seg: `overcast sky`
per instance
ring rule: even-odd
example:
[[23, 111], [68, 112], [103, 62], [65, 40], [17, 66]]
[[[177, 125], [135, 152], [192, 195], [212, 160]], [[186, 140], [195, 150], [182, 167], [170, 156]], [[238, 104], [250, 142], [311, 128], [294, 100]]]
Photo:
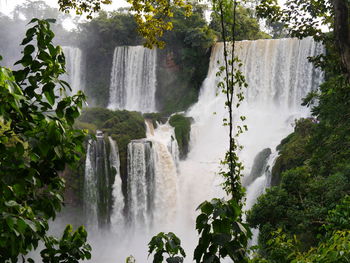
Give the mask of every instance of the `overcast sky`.
[[[16, 5], [22, 4], [27, 1], [25, 0], [0, 0], [0, 12], [1, 12], [6, 14], [9, 15]], [[126, 1], [122, 0], [113, 0], [113, 3], [110, 5], [102, 5], [102, 8], [105, 10], [110, 11], [120, 8], [118, 7], [123, 7], [128, 5], [128, 3]], [[42, 0], [44, 1], [49, 5], [53, 7], [57, 7], [58, 9], [58, 3], [57, 5], [58, 0]]]
[[[0, 0], [0, 12], [1, 12], [9, 16], [14, 9], [16, 5], [20, 5], [26, 2], [28, 0]], [[112, 11], [117, 9], [121, 7], [129, 6], [129, 4], [124, 0], [113, 0], [111, 5], [102, 5], [102, 9], [108, 11]], [[76, 28], [76, 25], [69, 19], [67, 19], [63, 22], [63, 26], [68, 30]], [[58, 0], [42, 0], [45, 1], [50, 6], [58, 8]], [[74, 14], [74, 11], [70, 13]]]

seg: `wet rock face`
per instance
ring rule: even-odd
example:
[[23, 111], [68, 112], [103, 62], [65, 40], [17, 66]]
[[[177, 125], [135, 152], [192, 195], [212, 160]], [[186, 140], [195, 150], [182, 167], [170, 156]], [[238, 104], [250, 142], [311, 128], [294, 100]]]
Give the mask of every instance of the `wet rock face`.
[[251, 184], [257, 178], [261, 176], [265, 171], [268, 167], [267, 166], [268, 159], [272, 152], [270, 148], [266, 148], [261, 151], [255, 156], [252, 168], [250, 173], [248, 177], [245, 178], [245, 180], [243, 180], [243, 185], [247, 186]]

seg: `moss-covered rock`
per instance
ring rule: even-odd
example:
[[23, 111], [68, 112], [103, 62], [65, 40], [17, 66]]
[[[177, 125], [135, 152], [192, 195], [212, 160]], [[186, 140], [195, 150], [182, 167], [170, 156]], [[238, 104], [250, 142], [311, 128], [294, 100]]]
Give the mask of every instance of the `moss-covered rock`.
[[169, 120], [169, 124], [173, 127], [175, 128], [175, 133], [176, 139], [178, 143], [180, 155], [180, 159], [185, 159], [189, 150], [190, 135], [192, 118], [186, 117], [185, 116], [180, 114], [175, 114], [177, 115], [172, 115]]
[[303, 165], [306, 160], [310, 158], [311, 154], [305, 146], [307, 145], [311, 137], [312, 132], [315, 124], [311, 119], [299, 119], [295, 124], [294, 132], [286, 137], [281, 142], [277, 147], [277, 150], [279, 150], [279, 155], [272, 169], [271, 185], [275, 186], [279, 184], [281, 179], [281, 175], [284, 171]]
[[246, 186], [250, 185], [251, 183], [255, 181], [255, 179], [263, 175], [263, 174], [267, 168], [267, 165], [268, 159], [272, 152], [270, 148], [265, 148], [256, 155], [254, 159], [252, 168], [250, 173], [248, 177], [244, 177], [242, 183], [243, 181], [243, 185]]

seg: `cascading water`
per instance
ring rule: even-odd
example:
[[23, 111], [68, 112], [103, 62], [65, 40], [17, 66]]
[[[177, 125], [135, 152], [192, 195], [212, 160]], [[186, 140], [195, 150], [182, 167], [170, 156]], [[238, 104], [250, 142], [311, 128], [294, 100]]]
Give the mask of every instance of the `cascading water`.
[[[114, 221], [121, 219], [123, 215], [124, 203], [121, 188], [121, 182], [119, 168], [120, 165], [118, 149], [116, 143], [109, 137], [109, 144], [110, 154], [107, 153], [107, 145], [106, 145], [103, 133], [98, 131], [96, 136], [96, 140], [90, 140], [88, 144], [87, 153], [85, 164], [84, 195], [84, 209], [88, 228], [92, 229], [105, 228], [110, 224], [110, 218]], [[110, 183], [112, 176], [114, 179], [114, 183], [111, 190]], [[114, 226], [117, 227], [122, 224], [119, 220]], [[113, 196], [114, 203], [112, 208], [112, 204], [111, 195]]]
[[156, 50], [152, 50], [145, 48], [142, 46], [122, 46], [115, 48], [113, 59], [113, 63], [111, 75], [109, 101], [108, 108], [113, 110], [120, 109], [134, 110], [144, 112], [154, 112], [155, 110], [156, 73], [156, 60], [157, 54]]
[[76, 94], [78, 90], [84, 90], [82, 78], [82, 53], [80, 49], [76, 47], [64, 46], [62, 48], [66, 58], [66, 68], [67, 74], [65, 77], [66, 80], [70, 85], [72, 89], [72, 95]]
[[97, 206], [98, 202], [97, 195], [97, 180], [95, 171], [94, 166], [95, 168], [94, 148], [92, 145], [92, 140], [89, 140], [87, 148], [87, 151], [85, 165], [84, 192], [83, 190], [84, 196], [84, 210], [87, 220], [87, 225], [91, 227], [96, 229], [98, 224], [98, 217]]
[[[127, 189], [127, 214], [125, 222], [124, 229], [118, 232], [112, 231], [111, 235], [95, 236], [96, 245], [103, 242], [104, 246], [97, 245], [98, 249], [95, 250], [93, 262], [110, 262], [121, 261], [131, 254], [141, 261], [145, 260], [147, 253], [147, 244], [153, 235], [161, 231], [171, 231], [173, 230], [177, 209], [177, 192], [178, 177], [176, 163], [178, 159], [178, 150], [173, 127], [168, 124], [158, 124], [156, 130], [150, 121], [146, 121], [147, 131], [147, 138], [139, 140], [134, 140], [129, 143], [128, 148], [128, 166]], [[115, 230], [113, 220], [113, 215], [111, 221], [112, 230]]]
[[157, 229], [161, 229], [164, 227], [169, 227], [175, 217], [177, 206], [177, 186], [178, 182], [177, 169], [177, 165], [179, 158], [179, 152], [177, 143], [175, 137], [174, 128], [167, 123], [165, 124], [157, 124], [157, 128], [153, 130], [153, 125], [149, 122], [146, 121], [147, 131], [147, 140], [151, 141], [153, 145], [153, 158], [155, 165], [155, 184], [154, 214], [154, 221], [157, 226]]
[[124, 198], [122, 191], [122, 182], [120, 172], [120, 160], [118, 146], [116, 142], [110, 137], [108, 137], [109, 142], [110, 146], [110, 165], [113, 169], [112, 172], [114, 176], [114, 182], [112, 188], [112, 195], [113, 201], [111, 219], [111, 225], [114, 232], [119, 232], [124, 226], [125, 221], [124, 220], [124, 214], [123, 212], [125, 203]]
[[127, 193], [128, 199], [128, 218], [133, 227], [141, 228], [144, 229], [149, 227], [153, 221], [152, 210], [154, 206], [154, 163], [152, 151], [152, 143], [146, 140], [134, 140], [128, 144], [128, 184], [127, 182], [128, 189]]
[[175, 153], [178, 153], [177, 146], [174, 142], [174, 130], [169, 124], [157, 125], [159, 126], [156, 130], [151, 123], [146, 122], [147, 130], [147, 139], [135, 140], [129, 143], [128, 148], [128, 201], [129, 219], [133, 226], [137, 230], [141, 227], [147, 231], [153, 228], [154, 222], [158, 227], [166, 225], [169, 222], [170, 218], [174, 218], [177, 198], [177, 178], [176, 161], [178, 157]]
[[[307, 57], [317, 55], [323, 52], [323, 47], [315, 42], [310, 37], [302, 40], [293, 39], [242, 41], [236, 43], [236, 54], [244, 64], [241, 70], [246, 79], [249, 86], [244, 92], [245, 99], [239, 108], [234, 110], [234, 124], [240, 123], [240, 116], [244, 115], [247, 119], [244, 123], [250, 129], [239, 137], [239, 143], [245, 147], [238, 153], [245, 167], [244, 173], [247, 177], [252, 168], [253, 160], [257, 153], [267, 148], [274, 149], [269, 159], [270, 167], [273, 161], [272, 157], [277, 155], [274, 150], [281, 140], [292, 131], [292, 125], [295, 119], [305, 116], [309, 116], [309, 111], [301, 106], [301, 101], [311, 90], [316, 88], [322, 82], [322, 73], [314, 68], [308, 61]], [[225, 97], [217, 89], [218, 78], [216, 74], [223, 63], [223, 43], [218, 43], [213, 47], [207, 79], [203, 83], [198, 102], [186, 114], [194, 119], [191, 131], [191, 145], [187, 160], [180, 162], [180, 199], [182, 210], [179, 215], [182, 218], [187, 218], [184, 223], [181, 232], [188, 236], [189, 231], [194, 228], [195, 209], [203, 201], [215, 197], [225, 196], [220, 187], [221, 179], [218, 175], [219, 167], [219, 160], [223, 159], [228, 147], [228, 128], [223, 126], [223, 119], [228, 117], [224, 107]], [[252, 182], [247, 190], [247, 208], [250, 208], [257, 198], [257, 193], [261, 194], [266, 186], [268, 171]], [[195, 232], [192, 237], [184, 240], [189, 251], [193, 251]]]

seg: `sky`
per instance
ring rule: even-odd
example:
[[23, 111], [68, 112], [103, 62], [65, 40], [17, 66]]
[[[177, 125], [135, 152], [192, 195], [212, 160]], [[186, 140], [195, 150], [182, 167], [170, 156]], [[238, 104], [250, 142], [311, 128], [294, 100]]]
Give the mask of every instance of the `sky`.
[[[13, 10], [15, 6], [19, 4], [22, 4], [27, 1], [25, 0], [0, 0], [0, 8], [3, 8], [0, 11], [6, 14], [8, 14]], [[126, 1], [122, 0], [113, 0], [113, 3], [110, 5], [103, 5], [103, 9], [109, 11], [110, 11], [120, 8], [118, 7], [123, 7], [128, 5]], [[42, 0], [44, 1], [49, 5], [53, 7], [57, 7], [58, 8], [57, 0]]]
[[[5, 14], [7, 15], [11, 15], [11, 13], [14, 9], [16, 5], [20, 5], [27, 1], [28, 0], [0, 0], [0, 12]], [[102, 9], [108, 11], [112, 11], [117, 9], [121, 7], [124, 7], [130, 5], [124, 0], [113, 0], [111, 5], [102, 5]], [[73, 20], [66, 19], [63, 24], [64, 27], [68, 30], [70, 30], [76, 28], [76, 25], [71, 21]], [[45, 1], [50, 6], [58, 8], [58, 0], [42, 0]], [[70, 12], [73, 14], [74, 16], [74, 12]]]

